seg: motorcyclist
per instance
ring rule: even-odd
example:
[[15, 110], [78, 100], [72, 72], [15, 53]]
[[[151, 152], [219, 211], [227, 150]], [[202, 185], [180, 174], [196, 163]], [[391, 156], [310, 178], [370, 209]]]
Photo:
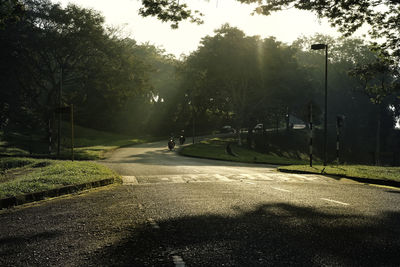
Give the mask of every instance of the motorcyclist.
[[182, 129], [181, 134], [179, 138], [179, 141], [180, 145], [183, 145], [185, 141], [184, 130], [183, 131]]
[[175, 143], [174, 138], [172, 132], [171, 134], [168, 142], [168, 146], [169, 150], [173, 150], [175, 146]]

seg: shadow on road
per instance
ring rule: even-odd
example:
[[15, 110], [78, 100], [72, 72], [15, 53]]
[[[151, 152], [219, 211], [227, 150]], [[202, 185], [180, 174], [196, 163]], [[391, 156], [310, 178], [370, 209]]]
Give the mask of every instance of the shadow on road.
[[279, 203], [258, 206], [255, 210], [247, 211], [236, 210], [239, 215], [231, 217], [213, 215], [197, 216], [191, 216], [170, 220], [158, 221], [159, 229], [155, 229], [150, 223], [130, 230], [132, 234], [113, 246], [96, 251], [95, 256], [89, 259], [90, 264], [97, 265], [164, 266], [173, 266], [172, 256], [180, 256], [188, 266], [286, 266], [290, 265], [307, 266], [400, 266], [400, 260], [398, 254], [400, 247], [399, 235], [400, 231], [400, 214], [396, 212], [383, 214], [379, 216], [335, 215], [319, 211], [315, 209], [293, 205]]

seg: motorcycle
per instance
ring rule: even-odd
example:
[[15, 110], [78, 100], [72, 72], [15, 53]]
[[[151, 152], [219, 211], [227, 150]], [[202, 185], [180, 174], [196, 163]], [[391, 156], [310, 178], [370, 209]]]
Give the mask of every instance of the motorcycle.
[[185, 137], [182, 135], [179, 137], [179, 141], [180, 145], [183, 145], [185, 141]]
[[168, 146], [169, 150], [173, 150], [175, 146], [175, 142], [174, 142], [173, 138], [169, 138], [171, 139], [168, 141]]

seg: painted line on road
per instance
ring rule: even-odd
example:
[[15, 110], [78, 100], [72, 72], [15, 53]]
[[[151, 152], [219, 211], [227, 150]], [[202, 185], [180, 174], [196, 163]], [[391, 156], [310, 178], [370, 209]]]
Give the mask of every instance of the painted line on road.
[[232, 180], [222, 175], [218, 174], [214, 174], [214, 177], [219, 180], [222, 181], [228, 182], [232, 182]]
[[255, 185], [257, 183], [249, 182], [245, 181], [247, 182], [244, 183], [249, 184]]
[[126, 185], [135, 185], [139, 184], [136, 177], [134, 176], [122, 176], [123, 184]]
[[330, 202], [343, 205], [347, 206], [350, 205], [350, 204], [334, 200], [326, 198], [321, 198], [321, 200], [329, 201]]
[[283, 192], [287, 192], [291, 193], [291, 191], [284, 189], [276, 187], [270, 187], [276, 190], [282, 191]]
[[160, 229], [160, 226], [153, 220], [155, 219], [149, 218], [148, 221], [153, 228], [156, 229]]
[[185, 262], [183, 261], [182, 257], [175, 255], [173, 257], [173, 261], [175, 265], [175, 266], [179, 267], [183, 267], [185, 266]]

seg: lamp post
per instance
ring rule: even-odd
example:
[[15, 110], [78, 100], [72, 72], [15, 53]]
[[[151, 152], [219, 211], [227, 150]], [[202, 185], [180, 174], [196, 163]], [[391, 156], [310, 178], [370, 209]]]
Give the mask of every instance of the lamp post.
[[325, 49], [325, 101], [324, 123], [324, 148], [323, 163], [325, 167], [327, 164], [327, 84], [328, 64], [328, 45], [326, 44], [315, 44], [311, 45], [311, 47], [312, 50], [320, 50]]

